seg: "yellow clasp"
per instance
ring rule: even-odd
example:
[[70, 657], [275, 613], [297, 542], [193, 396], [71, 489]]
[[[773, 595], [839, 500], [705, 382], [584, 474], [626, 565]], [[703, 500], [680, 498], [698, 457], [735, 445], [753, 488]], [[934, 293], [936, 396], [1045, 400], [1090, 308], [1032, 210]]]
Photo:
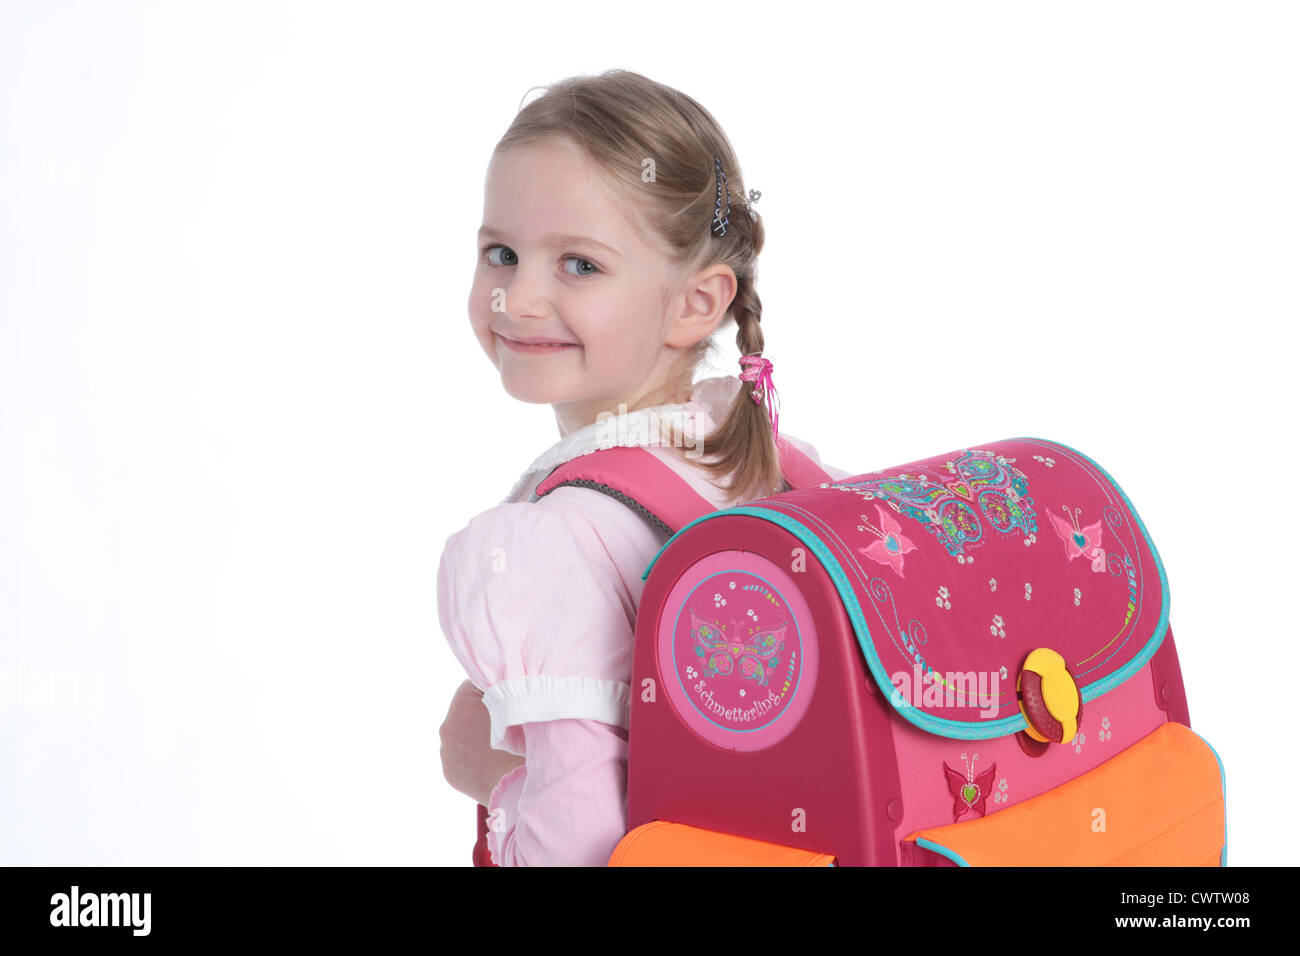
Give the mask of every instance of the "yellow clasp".
[[[1037, 741], [1062, 743], [1072, 740], [1078, 732], [1078, 723], [1081, 713], [1081, 695], [1060, 654], [1049, 648], [1037, 648], [1028, 655], [1017, 679], [1021, 713], [1026, 717], [1028, 735]], [[1026, 673], [1036, 675], [1037, 680], [1025, 680]]]

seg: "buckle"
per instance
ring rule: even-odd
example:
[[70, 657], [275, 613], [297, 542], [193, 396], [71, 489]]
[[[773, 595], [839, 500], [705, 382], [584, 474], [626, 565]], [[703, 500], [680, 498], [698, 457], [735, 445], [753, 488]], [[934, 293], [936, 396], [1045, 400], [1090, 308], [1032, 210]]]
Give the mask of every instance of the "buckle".
[[1081, 694], [1061, 655], [1050, 648], [1041, 647], [1029, 652], [1017, 678], [1017, 688], [1021, 713], [1026, 719], [1027, 727], [1024, 733], [1041, 744], [1069, 742], [1077, 735], [1082, 713]]

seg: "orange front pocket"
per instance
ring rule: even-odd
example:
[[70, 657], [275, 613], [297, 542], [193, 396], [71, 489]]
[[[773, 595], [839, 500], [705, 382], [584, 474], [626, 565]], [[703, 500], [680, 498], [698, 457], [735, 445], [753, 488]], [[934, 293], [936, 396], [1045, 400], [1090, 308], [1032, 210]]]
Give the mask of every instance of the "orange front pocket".
[[609, 866], [745, 866], [822, 867], [832, 865], [834, 858], [831, 854], [820, 853], [666, 821], [653, 821], [634, 828], [620, 841], [609, 861]]
[[1213, 749], [1200, 736], [1181, 723], [1169, 721], [1104, 764], [1049, 791], [982, 818], [914, 832], [904, 839], [967, 866], [1218, 866], [1226, 857], [1225, 785], [1221, 764]]

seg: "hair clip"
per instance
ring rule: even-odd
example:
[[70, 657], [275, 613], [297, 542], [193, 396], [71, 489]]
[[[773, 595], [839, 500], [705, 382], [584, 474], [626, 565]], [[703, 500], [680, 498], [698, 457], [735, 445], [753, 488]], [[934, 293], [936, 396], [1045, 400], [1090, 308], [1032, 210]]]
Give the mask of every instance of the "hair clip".
[[[726, 189], [726, 177], [721, 167], [719, 158], [715, 156], [715, 179], [717, 187], [717, 199], [715, 205], [715, 215], [712, 228], [713, 234], [720, 238], [725, 236], [726, 228], [729, 223], [730, 205], [729, 189]], [[724, 195], [726, 191], [726, 209], [724, 214], [722, 209]]]
[[[712, 222], [712, 230], [714, 235], [720, 238], [726, 235], [726, 228], [730, 223], [730, 195], [725, 172], [722, 170], [719, 157], [715, 156], [715, 178], [717, 189], [717, 198], [715, 204], [715, 215]], [[748, 199], [742, 197], [740, 201], [745, 207], [752, 221], [757, 221], [758, 213], [752, 206], [758, 202], [761, 195], [760, 191], [752, 189], [748, 191]], [[725, 212], [723, 209], [725, 196]]]

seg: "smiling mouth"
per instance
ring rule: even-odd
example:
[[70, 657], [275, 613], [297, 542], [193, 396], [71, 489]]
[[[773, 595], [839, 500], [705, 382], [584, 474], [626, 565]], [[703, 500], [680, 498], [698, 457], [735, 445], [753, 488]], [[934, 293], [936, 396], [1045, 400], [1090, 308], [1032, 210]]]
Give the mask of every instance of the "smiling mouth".
[[526, 353], [554, 353], [580, 347], [575, 343], [551, 342], [544, 341], [529, 342], [512, 339], [499, 333], [493, 333], [509, 348], [514, 351]]

